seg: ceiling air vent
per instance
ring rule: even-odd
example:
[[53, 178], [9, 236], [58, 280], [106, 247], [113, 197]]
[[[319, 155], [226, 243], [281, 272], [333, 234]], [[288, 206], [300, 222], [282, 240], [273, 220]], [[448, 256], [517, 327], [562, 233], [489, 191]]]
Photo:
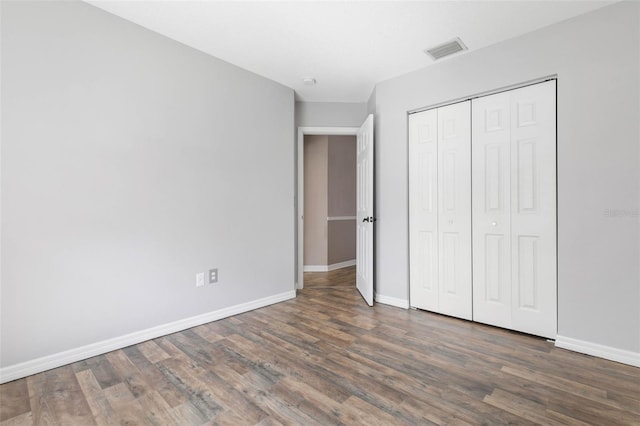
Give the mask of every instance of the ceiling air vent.
[[468, 49], [464, 44], [458, 37], [448, 42], [442, 44], [425, 50], [425, 52], [435, 60], [438, 60], [442, 58], [456, 53]]

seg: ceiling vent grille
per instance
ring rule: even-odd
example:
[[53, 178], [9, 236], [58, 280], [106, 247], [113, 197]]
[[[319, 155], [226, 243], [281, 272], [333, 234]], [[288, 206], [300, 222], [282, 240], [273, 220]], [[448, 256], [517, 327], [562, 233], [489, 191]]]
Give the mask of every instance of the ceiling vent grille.
[[459, 52], [468, 49], [464, 44], [458, 37], [448, 42], [442, 44], [425, 50], [425, 53], [432, 57], [435, 61], [445, 57]]

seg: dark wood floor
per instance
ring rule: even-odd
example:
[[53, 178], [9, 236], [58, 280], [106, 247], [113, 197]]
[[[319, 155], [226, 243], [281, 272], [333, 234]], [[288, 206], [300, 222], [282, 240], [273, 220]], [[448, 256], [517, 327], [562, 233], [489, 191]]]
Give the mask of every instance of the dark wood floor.
[[599, 425], [640, 424], [640, 369], [559, 349], [542, 339], [420, 311], [400, 309], [378, 304], [373, 308], [366, 307], [353, 284], [353, 267], [326, 274], [308, 274], [305, 286], [296, 299], [232, 317], [69, 365], [0, 386], [1, 424], [55, 424], [59, 425], [124, 424], [192, 425], [207, 424], [250, 425], [305, 424], [364, 424], [369, 425], [416, 424], [594, 424]]

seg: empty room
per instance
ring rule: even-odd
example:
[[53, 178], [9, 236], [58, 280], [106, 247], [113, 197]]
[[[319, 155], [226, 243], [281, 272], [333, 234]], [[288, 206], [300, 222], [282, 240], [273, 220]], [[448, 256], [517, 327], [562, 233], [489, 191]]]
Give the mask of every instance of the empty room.
[[220, 1], [0, 0], [0, 425], [287, 425], [546, 424], [640, 425], [640, 1]]

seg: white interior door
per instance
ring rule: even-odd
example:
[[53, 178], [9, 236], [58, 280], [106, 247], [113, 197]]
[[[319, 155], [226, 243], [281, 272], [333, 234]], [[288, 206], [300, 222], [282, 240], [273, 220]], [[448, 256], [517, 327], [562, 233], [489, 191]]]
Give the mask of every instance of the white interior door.
[[470, 102], [467, 101], [438, 108], [438, 216], [439, 306], [439, 312], [449, 315], [470, 320], [472, 319], [471, 216], [471, 119]]
[[475, 99], [473, 105], [473, 230], [474, 320], [555, 339], [557, 329], [556, 216], [556, 128], [555, 80], [503, 93]]
[[410, 241], [410, 304], [414, 307], [435, 312], [439, 311], [438, 260], [438, 149], [437, 145], [438, 129], [437, 109], [433, 109], [409, 115], [409, 175]]
[[357, 132], [357, 232], [356, 255], [356, 284], [357, 288], [367, 303], [372, 307], [374, 302], [373, 259], [374, 222], [374, 202], [373, 198], [374, 176], [374, 119], [371, 113]]

